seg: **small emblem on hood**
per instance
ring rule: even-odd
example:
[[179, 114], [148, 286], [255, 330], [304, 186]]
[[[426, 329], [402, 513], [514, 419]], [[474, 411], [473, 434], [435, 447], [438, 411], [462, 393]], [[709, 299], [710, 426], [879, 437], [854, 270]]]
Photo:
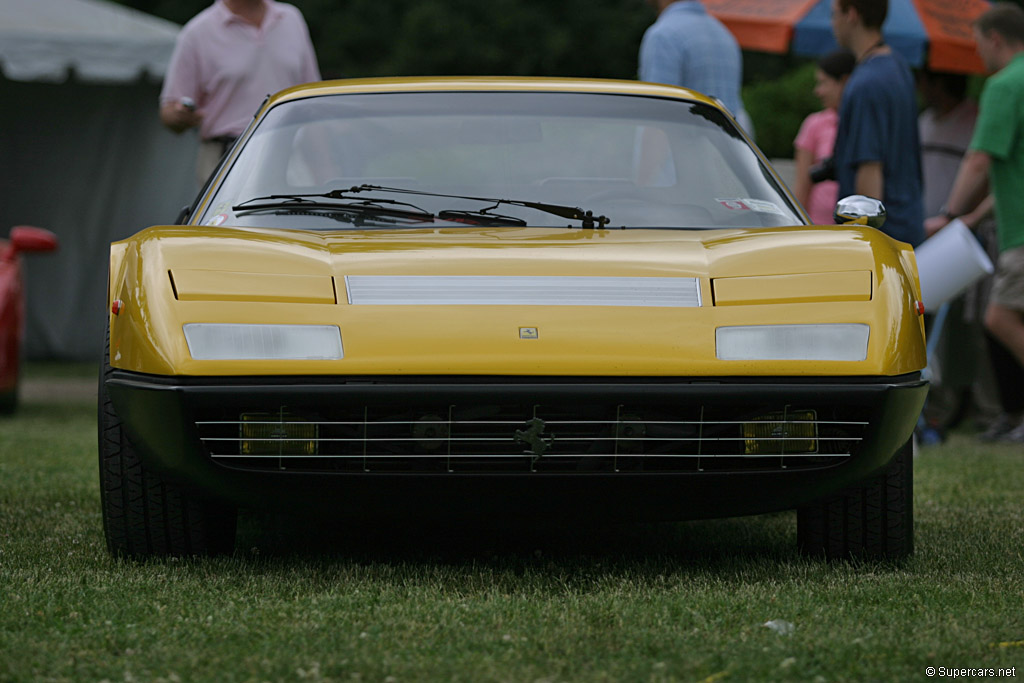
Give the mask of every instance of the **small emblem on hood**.
[[529, 427], [525, 430], [516, 430], [514, 434], [515, 442], [531, 447], [523, 453], [532, 456], [533, 461], [539, 460], [551, 447], [555, 440], [555, 435], [552, 434], [546, 437], [544, 433], [546, 425], [544, 421], [535, 417], [525, 423]]
[[539, 332], [538, 328], [534, 327], [519, 327], [519, 335], [521, 339], [539, 339]]

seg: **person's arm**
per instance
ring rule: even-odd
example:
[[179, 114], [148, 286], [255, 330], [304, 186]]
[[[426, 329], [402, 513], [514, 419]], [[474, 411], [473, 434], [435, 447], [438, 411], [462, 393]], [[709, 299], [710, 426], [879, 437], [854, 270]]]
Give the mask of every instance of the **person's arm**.
[[202, 115], [192, 109], [185, 106], [178, 100], [163, 102], [160, 107], [160, 119], [164, 126], [176, 133], [180, 133], [188, 129], [199, 125], [202, 120]]
[[945, 214], [931, 217], [925, 221], [925, 230], [928, 235], [933, 234], [950, 222], [951, 218], [973, 212], [985, 198], [988, 192], [988, 175], [991, 164], [991, 157], [988, 153], [972, 149], [965, 156], [960, 166], [946, 205]]
[[857, 168], [855, 179], [855, 193], [880, 200], [884, 200], [884, 176], [883, 165], [881, 161], [867, 161], [861, 163]]
[[988, 194], [978, 205], [974, 210], [960, 217], [961, 219], [970, 229], [975, 230], [980, 223], [993, 214], [994, 210], [994, 195]]
[[988, 193], [988, 181], [991, 164], [991, 156], [985, 152], [971, 149], [965, 156], [959, 170], [947, 203], [947, 212], [958, 216], [969, 212], [978, 206]]
[[799, 202], [806, 208], [810, 195], [812, 184], [810, 177], [810, 170], [813, 164], [814, 158], [814, 152], [809, 149], [795, 148], [795, 167], [794, 194]]
[[304, 55], [302, 67], [304, 82], [312, 82], [321, 80], [321, 74], [313, 45], [308, 31], [308, 27], [304, 19], [302, 19], [302, 27], [304, 35], [303, 46], [303, 51]]
[[187, 98], [197, 102], [199, 90], [197, 58], [195, 46], [187, 26], [178, 36], [165, 76], [159, 99], [159, 117], [162, 124], [176, 134], [201, 124], [202, 115], [195, 110], [195, 105], [187, 108], [183, 103]]

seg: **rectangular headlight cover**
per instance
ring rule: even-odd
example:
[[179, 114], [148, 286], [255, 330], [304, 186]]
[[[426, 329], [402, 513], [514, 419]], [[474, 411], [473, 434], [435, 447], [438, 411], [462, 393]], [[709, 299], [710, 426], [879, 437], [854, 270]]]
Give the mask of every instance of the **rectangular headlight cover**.
[[845, 324], [768, 325], [720, 327], [716, 329], [716, 357], [721, 360], [796, 360], [819, 361], [866, 361], [870, 327], [866, 324]]
[[190, 323], [182, 326], [192, 359], [198, 360], [336, 360], [344, 357], [340, 332], [338, 326], [322, 325], [223, 324], [217, 323]]

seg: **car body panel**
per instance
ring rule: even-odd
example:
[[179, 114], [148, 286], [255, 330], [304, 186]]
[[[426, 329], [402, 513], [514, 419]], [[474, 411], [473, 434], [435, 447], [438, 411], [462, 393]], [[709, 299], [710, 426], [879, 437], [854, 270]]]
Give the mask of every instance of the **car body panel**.
[[872, 294], [872, 278], [870, 270], [853, 271], [835, 271], [824, 273], [812, 273], [758, 276], [720, 277], [713, 280], [714, 302], [716, 306], [796, 303], [870, 301]]
[[6, 240], [0, 240], [0, 392], [12, 391], [17, 386], [20, 347], [24, 326], [24, 295], [20, 259], [14, 258], [7, 259], [2, 256], [10, 247]]
[[[708, 375], [899, 375], [922, 368], [925, 357], [920, 317], [912, 310], [918, 287], [901, 265], [902, 246], [874, 230], [857, 228], [777, 229], [753, 231], [569, 230], [506, 228], [319, 233], [247, 229], [159, 227], [140, 232], [126, 243], [123, 282], [113, 293], [126, 307], [112, 322], [112, 367], [152, 374], [213, 375], [294, 374], [347, 374]], [[350, 305], [345, 290], [346, 276], [500, 276], [517, 277], [698, 278], [702, 305], [691, 309], [640, 306]], [[340, 326], [346, 357], [336, 361], [196, 361], [190, 357], [180, 330], [186, 322], [328, 324]], [[720, 361], [715, 357], [714, 328], [728, 325], [797, 324], [810, 322], [862, 322], [872, 327], [868, 358], [861, 362], [787, 361], [766, 362]], [[713, 283], [742, 284], [745, 278], [768, 278], [778, 293], [748, 304], [717, 302]], [[202, 280], [201, 295], [173, 290], [182, 273]], [[522, 327], [537, 328], [538, 338], [524, 340], [518, 335]], [[263, 276], [265, 283], [246, 292], [240, 287]]]
[[11, 230], [9, 241], [0, 239], [0, 394], [11, 394], [16, 391], [18, 385], [21, 347], [24, 336], [25, 309], [22, 253], [51, 251], [57, 248], [57, 239], [53, 233], [43, 229], [27, 226], [17, 226]]

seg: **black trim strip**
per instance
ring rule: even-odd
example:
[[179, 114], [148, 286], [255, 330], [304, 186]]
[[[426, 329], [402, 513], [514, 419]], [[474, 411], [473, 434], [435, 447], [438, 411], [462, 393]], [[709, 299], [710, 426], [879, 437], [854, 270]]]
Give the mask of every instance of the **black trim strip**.
[[920, 372], [891, 376], [712, 376], [661, 376], [657, 377], [635, 376], [566, 376], [405, 375], [279, 375], [213, 376], [163, 376], [115, 369], [107, 380], [121, 384], [167, 387], [196, 388], [215, 386], [268, 386], [279, 387], [320, 385], [337, 387], [423, 385], [468, 386], [514, 386], [525, 385], [542, 387], [593, 385], [610, 387], [633, 386], [691, 386], [695, 387], [749, 385], [837, 385], [847, 387], [853, 385], [913, 386], [925, 383]]

